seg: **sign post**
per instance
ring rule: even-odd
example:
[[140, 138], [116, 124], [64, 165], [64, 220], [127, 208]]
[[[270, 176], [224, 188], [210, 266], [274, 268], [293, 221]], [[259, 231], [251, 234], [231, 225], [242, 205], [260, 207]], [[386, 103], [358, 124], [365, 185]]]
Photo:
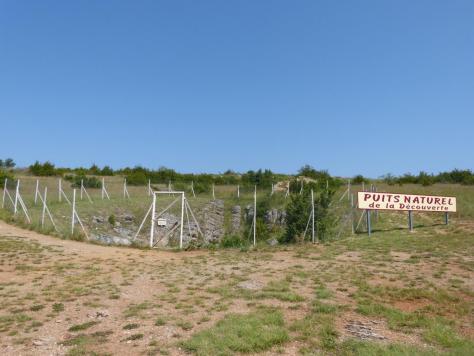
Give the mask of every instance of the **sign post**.
[[408, 211], [409, 227], [409, 231], [412, 232], [413, 230], [413, 217], [412, 210], [410, 210]]
[[368, 236], [370, 237], [371, 235], [371, 212], [370, 210], [366, 210], [367, 227]]

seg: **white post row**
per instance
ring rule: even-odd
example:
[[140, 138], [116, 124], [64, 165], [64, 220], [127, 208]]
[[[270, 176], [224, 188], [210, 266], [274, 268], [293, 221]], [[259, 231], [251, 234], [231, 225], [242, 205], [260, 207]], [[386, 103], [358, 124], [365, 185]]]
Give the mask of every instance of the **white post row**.
[[237, 198], [240, 198], [240, 185], [237, 185]]

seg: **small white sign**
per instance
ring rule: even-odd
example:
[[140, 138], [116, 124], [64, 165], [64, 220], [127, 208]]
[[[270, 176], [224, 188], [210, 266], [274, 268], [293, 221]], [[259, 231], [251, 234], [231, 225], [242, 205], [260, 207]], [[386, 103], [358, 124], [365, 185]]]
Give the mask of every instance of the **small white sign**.
[[167, 220], [164, 218], [158, 218], [157, 221], [157, 225], [161, 227], [166, 227], [167, 223]]

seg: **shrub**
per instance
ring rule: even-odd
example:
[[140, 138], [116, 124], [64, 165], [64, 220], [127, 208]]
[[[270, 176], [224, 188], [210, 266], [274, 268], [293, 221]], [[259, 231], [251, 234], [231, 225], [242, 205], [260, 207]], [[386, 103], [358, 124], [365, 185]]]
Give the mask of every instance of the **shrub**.
[[2, 188], [4, 187], [5, 179], [8, 179], [7, 186], [8, 184], [10, 187], [10, 183], [9, 185], [8, 182], [14, 183], [14, 178], [13, 174], [5, 170], [1, 169], [0, 170], [0, 188]]
[[72, 182], [71, 187], [74, 188], [80, 188], [81, 186], [81, 179], [83, 183], [84, 188], [101, 188], [101, 181], [95, 177], [90, 177], [79, 175], [73, 176], [75, 175], [66, 175], [65, 179]]
[[194, 192], [197, 194], [210, 192], [211, 190], [211, 184], [207, 183], [199, 182], [195, 182], [194, 185]]
[[365, 184], [369, 183], [369, 180], [362, 175], [359, 174], [359, 175], [354, 176], [351, 181], [351, 183], [356, 184], [360, 184], [365, 183]]
[[110, 176], [114, 175], [114, 172], [112, 168], [108, 166], [104, 166], [98, 173], [98, 175], [105, 176]]
[[126, 176], [127, 182], [128, 185], [137, 186], [145, 185], [149, 182], [148, 181], [147, 177], [144, 172], [138, 171], [137, 172], [133, 172]]
[[58, 173], [55, 167], [51, 162], [47, 161], [42, 164], [38, 161], [37, 160], [34, 164], [29, 166], [29, 169], [30, 173], [36, 176], [53, 176], [58, 174]]
[[[333, 192], [332, 190], [326, 191], [326, 189], [317, 189], [317, 186], [310, 185], [305, 189], [303, 190], [303, 194], [294, 194], [290, 196], [290, 201], [287, 205], [286, 212], [286, 229], [284, 234], [281, 239], [282, 242], [295, 242], [299, 236], [303, 235], [309, 220], [311, 208], [310, 188], [315, 192], [314, 200], [315, 210], [315, 227], [318, 235], [318, 239], [322, 240], [326, 238], [328, 231], [334, 226], [335, 222], [329, 215], [329, 206]], [[306, 238], [309, 239], [311, 235], [307, 233]]]
[[113, 226], [115, 225], [116, 221], [115, 215], [111, 214], [108, 218], [108, 222]]
[[248, 245], [248, 241], [244, 241], [241, 236], [237, 235], [225, 235], [222, 239], [220, 245], [224, 248], [240, 248], [244, 247]]

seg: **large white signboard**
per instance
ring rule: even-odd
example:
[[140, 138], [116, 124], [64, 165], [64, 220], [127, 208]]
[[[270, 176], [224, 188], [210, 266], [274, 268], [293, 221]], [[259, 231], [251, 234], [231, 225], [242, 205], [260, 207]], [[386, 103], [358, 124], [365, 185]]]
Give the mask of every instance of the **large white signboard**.
[[431, 196], [423, 195], [414, 195], [391, 193], [365, 192], [358, 192], [358, 208], [368, 210], [394, 210], [411, 211], [440, 212], [456, 212], [456, 198], [454, 197]]

